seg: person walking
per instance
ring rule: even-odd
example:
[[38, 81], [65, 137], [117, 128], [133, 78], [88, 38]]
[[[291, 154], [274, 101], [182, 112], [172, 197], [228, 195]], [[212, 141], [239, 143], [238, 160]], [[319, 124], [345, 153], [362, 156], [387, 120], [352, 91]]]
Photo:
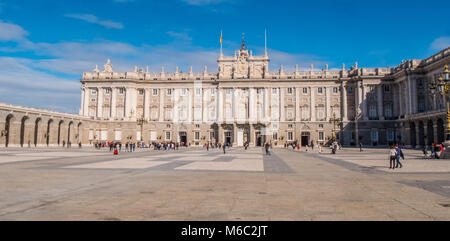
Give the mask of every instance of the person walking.
[[400, 163], [400, 158], [404, 159], [404, 156], [402, 150], [398, 144], [397, 144], [395, 149], [396, 153], [396, 168], [402, 168], [403, 166], [401, 162]]
[[226, 145], [225, 144], [222, 146], [224, 154], [226, 153]]
[[271, 155], [270, 151], [270, 147], [269, 143], [266, 143], [265, 146], [266, 155]]
[[395, 148], [391, 145], [390, 147], [389, 156], [390, 164], [390, 168], [388, 169], [395, 169], [395, 162], [397, 153], [396, 152]]
[[360, 148], [360, 152], [364, 151], [362, 149], [362, 143], [360, 142], [359, 144]]

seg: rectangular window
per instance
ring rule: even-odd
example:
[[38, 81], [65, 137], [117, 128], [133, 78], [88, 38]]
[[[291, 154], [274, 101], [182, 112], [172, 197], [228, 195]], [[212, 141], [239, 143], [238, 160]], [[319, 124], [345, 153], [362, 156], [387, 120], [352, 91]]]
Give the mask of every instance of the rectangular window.
[[278, 140], [278, 133], [277, 132], [273, 132], [273, 140], [276, 140], [274, 141]]
[[308, 88], [303, 88], [302, 90], [303, 94], [307, 94], [308, 92]]
[[318, 140], [320, 141], [324, 141], [324, 132], [319, 132]]
[[272, 88], [272, 94], [277, 94], [278, 93], [278, 89], [276, 88]]
[[318, 93], [321, 94], [323, 93], [323, 88], [321, 87], [318, 88]]
[[185, 96], [187, 93], [187, 88], [186, 90], [185, 88], [181, 90], [181, 96]]
[[232, 93], [232, 89], [228, 88], [227, 90], [226, 88], [226, 94], [228, 95]]
[[172, 89], [167, 89], [167, 95], [171, 95], [172, 93]]
[[215, 89], [211, 89], [211, 95], [215, 95]]
[[195, 139], [196, 141], [200, 140], [200, 132], [195, 132]]
[[293, 89], [291, 88], [287, 88], [287, 92], [288, 94], [292, 94], [293, 93]]
[[353, 88], [350, 87], [347, 89], [349, 94], [351, 94], [353, 92]]
[[196, 95], [201, 95], [201, 89], [197, 88], [196, 91]]
[[119, 94], [124, 94], [124, 88], [119, 88]]
[[158, 89], [154, 89], [153, 88], [152, 93], [154, 96], [158, 95]]
[[109, 95], [108, 94], [110, 93], [110, 89], [108, 88], [105, 89], [105, 94]]
[[139, 91], [139, 95], [143, 95], [144, 94], [144, 90], [140, 89]]
[[384, 85], [384, 91], [385, 93], [389, 93], [390, 91], [390, 86], [388, 85]]
[[375, 90], [375, 86], [371, 85], [369, 86], [370, 92], [373, 92]]
[[210, 137], [211, 141], [213, 139], [215, 139], [215, 133], [216, 132], [212, 131], [210, 133]]
[[95, 98], [90, 100], [93, 102], [96, 102], [96, 99]]
[[96, 89], [91, 89], [91, 94], [94, 94], [92, 95], [96, 94]]
[[333, 88], [333, 93], [336, 93], [334, 94], [338, 93], [339, 89], [336, 87]]
[[165, 140], [170, 140], [171, 138], [171, 132], [166, 132], [165, 135]]
[[293, 141], [293, 132], [288, 132], [288, 141]]

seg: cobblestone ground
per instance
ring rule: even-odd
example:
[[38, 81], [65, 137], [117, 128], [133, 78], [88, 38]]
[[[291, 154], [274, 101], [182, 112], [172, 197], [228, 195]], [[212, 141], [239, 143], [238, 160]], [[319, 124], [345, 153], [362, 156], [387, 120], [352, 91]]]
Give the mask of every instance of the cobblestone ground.
[[275, 149], [271, 156], [267, 155], [259, 148], [227, 150], [225, 155], [222, 150], [182, 149], [175, 151], [159, 151], [140, 149], [133, 153], [122, 152], [116, 157], [106, 150], [82, 149], [0, 149], [0, 220], [450, 220], [450, 160], [425, 160], [419, 151], [405, 150], [404, 168], [389, 170], [388, 149], [345, 149], [332, 156], [327, 149], [320, 155], [316, 150], [307, 152], [288, 149]]

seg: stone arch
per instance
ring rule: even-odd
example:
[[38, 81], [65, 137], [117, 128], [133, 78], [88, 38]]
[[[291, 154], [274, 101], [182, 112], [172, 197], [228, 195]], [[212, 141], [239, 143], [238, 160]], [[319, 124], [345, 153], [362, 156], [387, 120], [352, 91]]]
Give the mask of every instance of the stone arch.
[[442, 118], [439, 118], [437, 121], [437, 142], [440, 144], [445, 142], [445, 135], [444, 122]]
[[42, 121], [42, 120], [39, 116], [38, 118], [36, 118], [35, 122], [34, 133], [34, 137], [33, 139], [35, 148], [38, 144], [39, 140], [39, 126]]
[[50, 135], [51, 131], [50, 133], [52, 123], [54, 122], [53, 119], [49, 119], [47, 123], [47, 128], [45, 136], [46, 140], [46, 145], [49, 146], [50, 144], [50, 137], [51, 139]]
[[26, 125], [26, 121], [30, 118], [27, 116], [23, 116], [21, 120], [20, 133], [20, 146], [23, 147], [25, 140]]
[[6, 118], [4, 134], [5, 134], [5, 147], [8, 147], [10, 141], [11, 135], [11, 123], [14, 119], [14, 115], [10, 114], [6, 116]]
[[411, 122], [410, 125], [410, 144], [413, 148], [414, 147], [417, 145], [416, 134], [416, 126], [414, 122]]
[[434, 124], [432, 120], [428, 120], [427, 125], [427, 144], [431, 146], [434, 141]]
[[70, 121], [68, 125], [68, 129], [66, 130], [68, 130], [67, 135], [67, 144], [70, 145], [72, 143], [71, 130], [74, 124], [73, 121]]
[[419, 145], [421, 146], [425, 146], [424, 133], [424, 125], [422, 121], [420, 121], [419, 124]]
[[63, 120], [60, 120], [58, 124], [58, 128], [57, 141], [58, 146], [60, 145], [61, 141], [61, 127], [64, 122]]

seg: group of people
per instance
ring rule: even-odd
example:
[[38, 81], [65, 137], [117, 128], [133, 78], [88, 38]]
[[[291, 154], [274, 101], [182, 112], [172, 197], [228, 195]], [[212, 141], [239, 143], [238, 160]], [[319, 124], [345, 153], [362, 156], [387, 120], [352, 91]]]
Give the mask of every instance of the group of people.
[[400, 158], [405, 159], [405, 157], [402, 150], [398, 144], [396, 144], [395, 147], [392, 145], [391, 144], [389, 154], [390, 164], [390, 168], [388, 169], [402, 168], [403, 166], [404, 165], [400, 162]]
[[[437, 145], [433, 142], [431, 146], [431, 148], [427, 148], [429, 147], [425, 145], [422, 150], [424, 155], [424, 158], [429, 159], [438, 159], [440, 158], [438, 154], [438, 152], [442, 153], [444, 150], [444, 146], [443, 144]], [[431, 153], [429, 156], [428, 152], [428, 149], [430, 149]]]

